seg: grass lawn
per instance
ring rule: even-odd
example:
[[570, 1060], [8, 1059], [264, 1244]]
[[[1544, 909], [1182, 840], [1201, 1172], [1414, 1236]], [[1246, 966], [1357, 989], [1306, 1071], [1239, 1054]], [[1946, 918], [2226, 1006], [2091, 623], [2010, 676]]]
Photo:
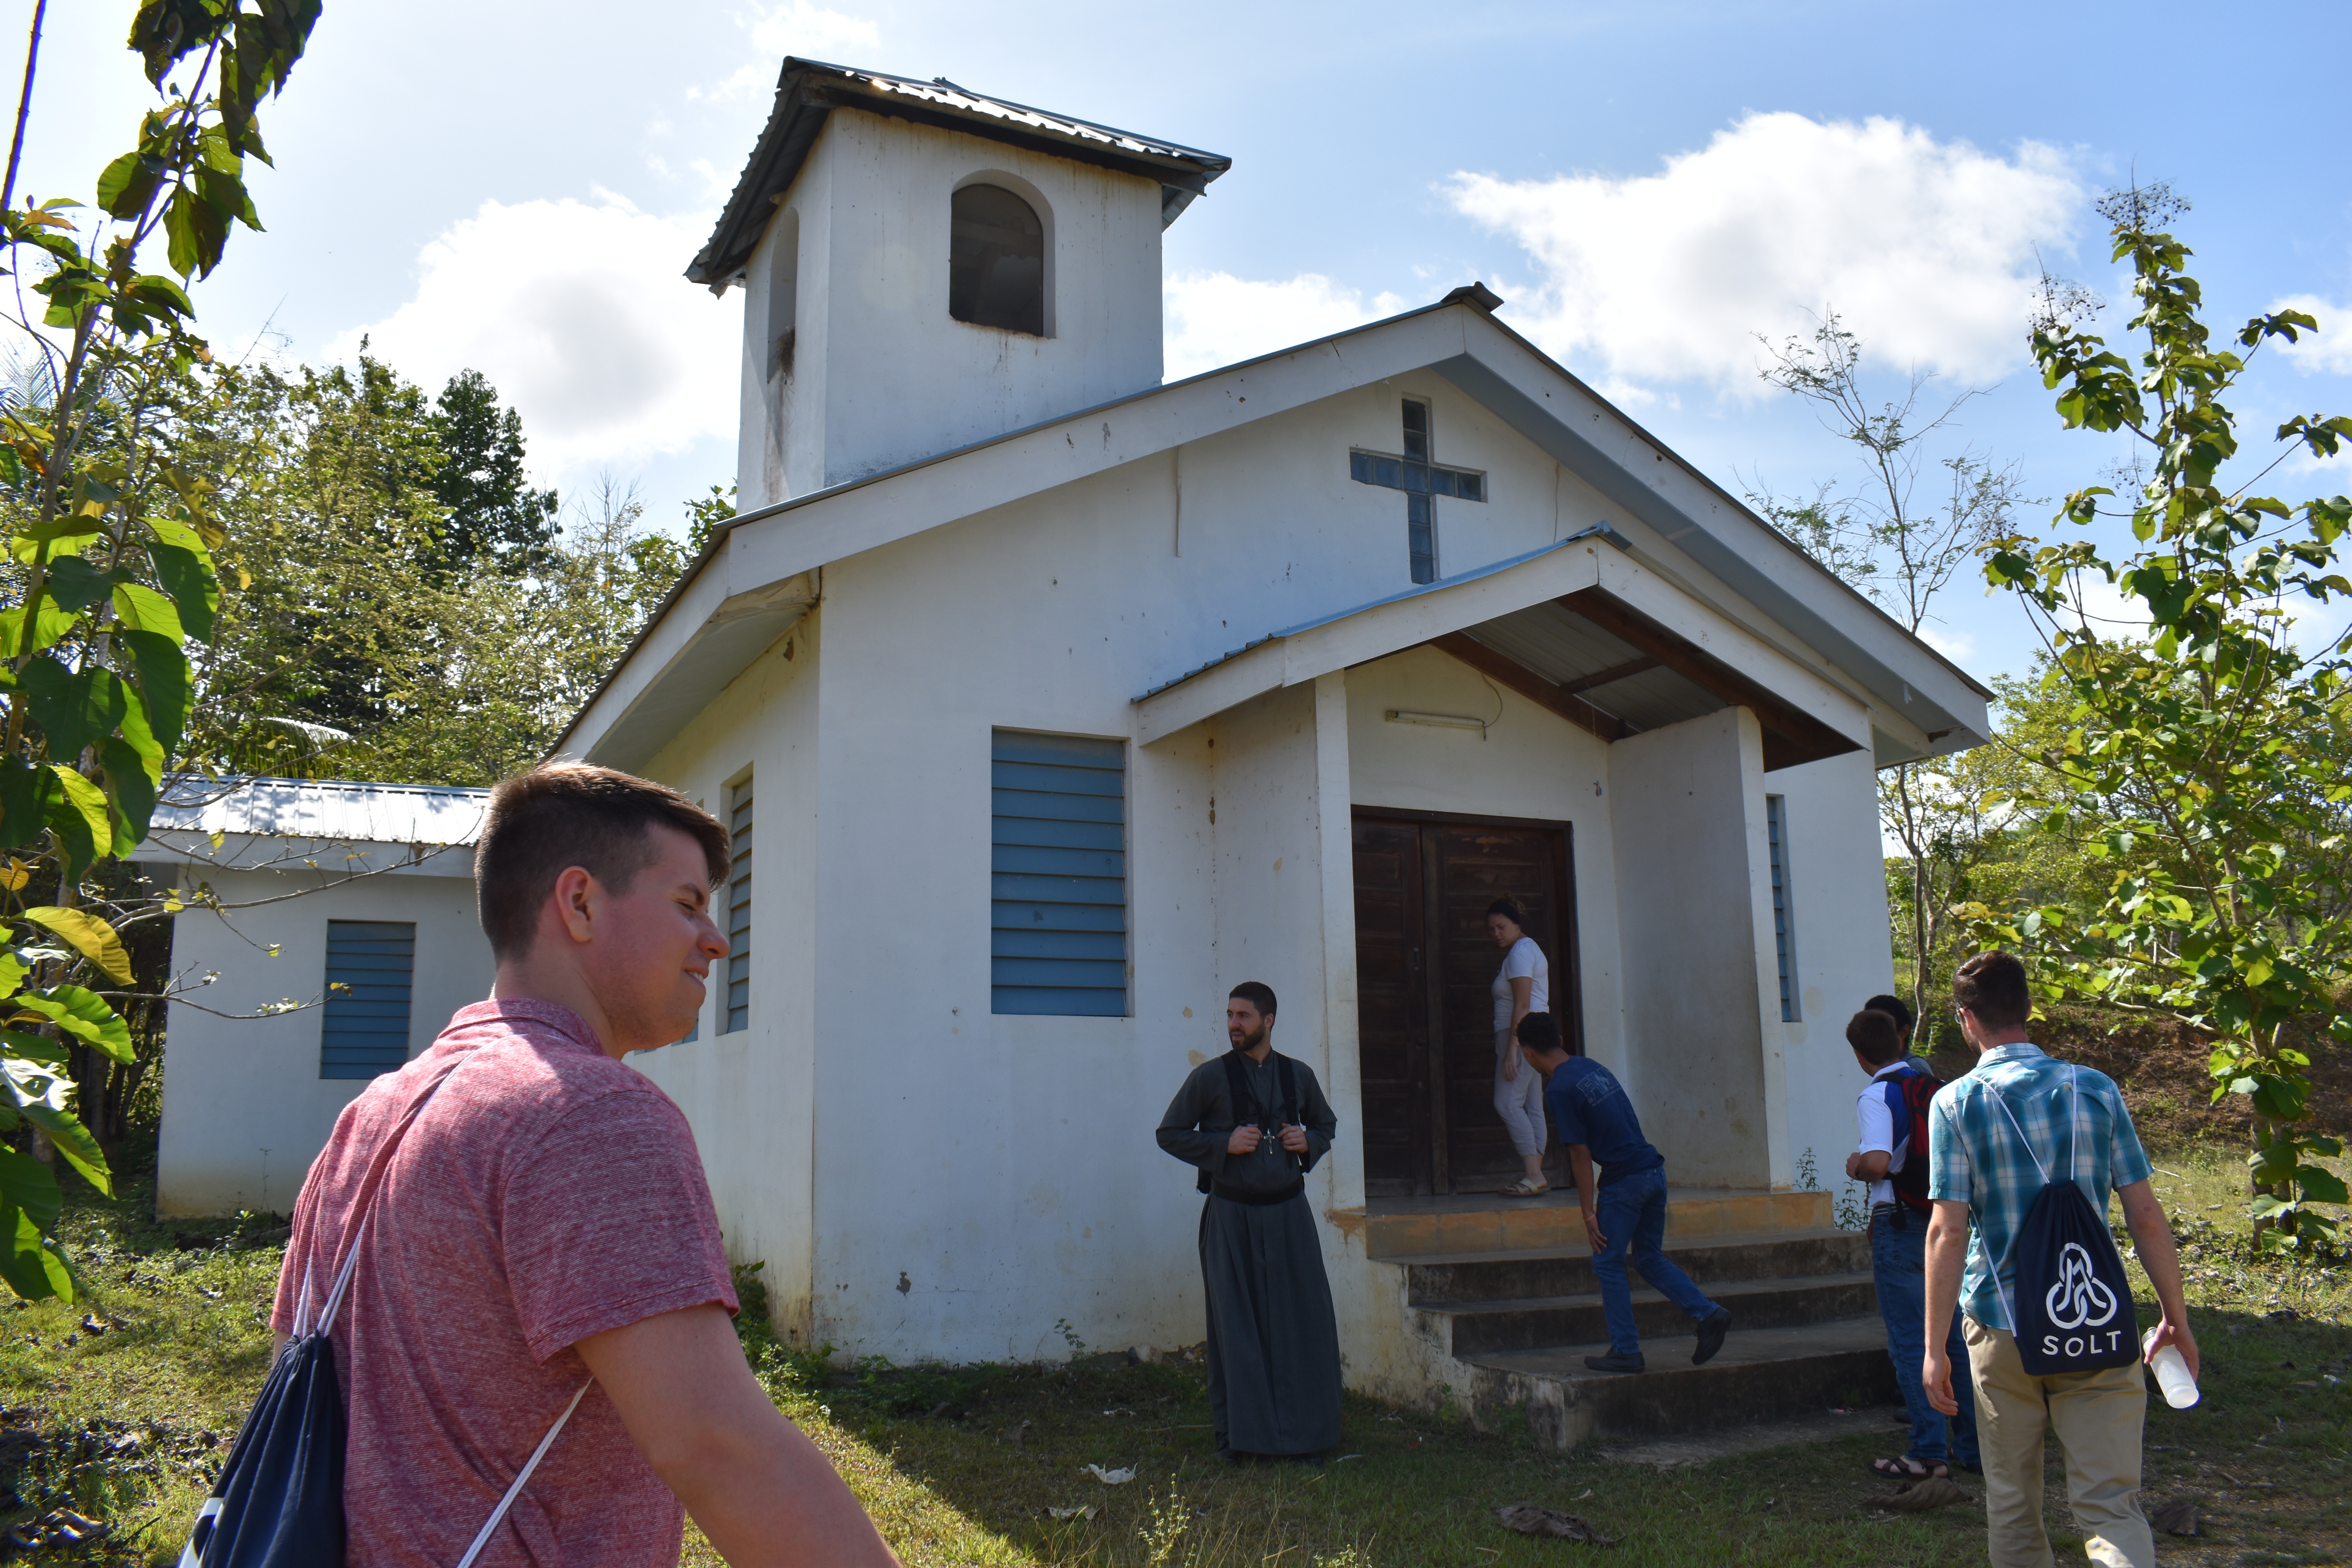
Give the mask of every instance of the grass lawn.
[[[1590, 1450], [1568, 1457], [1538, 1452], [1509, 1434], [1477, 1435], [1457, 1417], [1349, 1399], [1343, 1457], [1323, 1467], [1223, 1468], [1213, 1460], [1200, 1372], [1190, 1365], [956, 1369], [829, 1366], [779, 1348], [747, 1313], [746, 1347], [781, 1405], [824, 1446], [909, 1564], [1533, 1564], [1589, 1557], [1602, 1548], [1511, 1535], [1494, 1518], [1497, 1506], [1527, 1500], [1575, 1512], [1620, 1541], [1606, 1559], [1620, 1564], [1954, 1564], [1983, 1562], [1981, 1511], [1963, 1505], [1917, 1519], [1887, 1511], [1888, 1486], [1862, 1473], [1870, 1457], [1900, 1451], [1889, 1412], [1854, 1414], [1853, 1436], [1664, 1470]], [[65, 1505], [110, 1525], [106, 1538], [41, 1561], [168, 1563], [266, 1368], [265, 1306], [278, 1264], [282, 1223], [271, 1217], [152, 1224], [144, 1172], [131, 1171], [112, 1203], [72, 1181], [68, 1233], [88, 1283], [78, 1303], [0, 1307], [0, 1521], [15, 1524]], [[2168, 1563], [2352, 1564], [2352, 1265], [2304, 1268], [2252, 1262], [2239, 1245], [2234, 1156], [2174, 1152], [2157, 1179], [2185, 1242], [2197, 1330], [2206, 1354], [2205, 1403], [2183, 1414], [2150, 1402], [2147, 1500], [2195, 1500], [2205, 1534], [2163, 1543]], [[2061, 1561], [2082, 1561], [2066, 1518], [2054, 1461], [2049, 1488]], [[1137, 1469], [1131, 1483], [1105, 1486], [1087, 1465]], [[688, 1563], [718, 1562], [689, 1529]], [[1055, 1520], [1051, 1510], [1091, 1507], [1093, 1514]]]

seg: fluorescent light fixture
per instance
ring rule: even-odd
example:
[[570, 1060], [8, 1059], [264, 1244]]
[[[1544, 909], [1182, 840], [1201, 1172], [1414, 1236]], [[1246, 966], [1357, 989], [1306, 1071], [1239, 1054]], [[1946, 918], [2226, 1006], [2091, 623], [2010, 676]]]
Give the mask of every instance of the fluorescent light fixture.
[[1388, 709], [1383, 714], [1387, 721], [1444, 728], [1478, 731], [1484, 740], [1490, 721], [1479, 717]]

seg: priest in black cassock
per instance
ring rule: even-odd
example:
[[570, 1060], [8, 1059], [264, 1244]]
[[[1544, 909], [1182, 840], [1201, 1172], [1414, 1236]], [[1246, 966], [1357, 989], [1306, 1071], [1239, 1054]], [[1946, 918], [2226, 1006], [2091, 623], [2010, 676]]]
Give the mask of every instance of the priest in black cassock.
[[1207, 1366], [1212, 1415], [1219, 1458], [1310, 1457], [1331, 1449], [1340, 1439], [1341, 1381], [1334, 1310], [1304, 1176], [1330, 1148], [1337, 1121], [1310, 1068], [1271, 1050], [1276, 996], [1265, 984], [1250, 981], [1234, 988], [1226, 1012], [1231, 1052], [1192, 1071], [1163, 1117], [1156, 1136], [1162, 1150], [1199, 1169], [1205, 1201], [1198, 1246], [1207, 1301]]

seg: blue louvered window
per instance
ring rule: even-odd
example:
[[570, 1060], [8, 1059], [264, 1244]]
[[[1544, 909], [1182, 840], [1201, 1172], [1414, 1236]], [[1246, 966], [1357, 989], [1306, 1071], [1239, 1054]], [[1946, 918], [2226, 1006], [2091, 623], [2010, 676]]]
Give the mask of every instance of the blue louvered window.
[[320, 1076], [323, 1079], [367, 1079], [400, 1068], [407, 1058], [416, 928], [413, 922], [329, 921]]
[[1781, 1016], [1783, 1022], [1796, 1022], [1800, 1016], [1793, 973], [1792, 902], [1790, 899], [1783, 796], [1769, 795], [1766, 799], [1772, 904]]
[[1128, 1012], [1123, 742], [999, 730], [992, 735], [992, 1011], [1008, 1015], [1123, 1016]]
[[728, 893], [728, 929], [730, 944], [724, 1019], [719, 1032], [724, 1034], [745, 1030], [749, 1026], [752, 900], [752, 839], [753, 799], [751, 780], [748, 779], [735, 788], [730, 825], [732, 858]]

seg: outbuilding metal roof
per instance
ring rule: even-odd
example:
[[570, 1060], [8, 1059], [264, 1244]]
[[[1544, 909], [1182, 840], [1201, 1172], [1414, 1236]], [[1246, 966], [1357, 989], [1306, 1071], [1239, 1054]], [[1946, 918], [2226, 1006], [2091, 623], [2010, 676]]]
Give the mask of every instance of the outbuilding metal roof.
[[1223, 155], [972, 92], [941, 78], [927, 81], [788, 57], [783, 63], [772, 114], [709, 239], [687, 269], [687, 278], [719, 291], [740, 277], [782, 196], [794, 180], [830, 110], [841, 106], [948, 129], [1157, 180], [1161, 184], [1163, 228], [1232, 163]]
[[338, 842], [470, 847], [479, 836], [490, 791], [478, 788], [399, 784], [357, 781], [251, 777], [181, 780], [170, 787], [151, 820], [151, 837], [170, 834], [254, 836]]

